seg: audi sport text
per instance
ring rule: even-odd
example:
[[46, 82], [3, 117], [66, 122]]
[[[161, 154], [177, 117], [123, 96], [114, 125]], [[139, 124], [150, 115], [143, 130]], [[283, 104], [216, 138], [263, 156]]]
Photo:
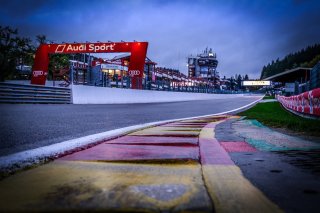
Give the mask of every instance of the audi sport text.
[[95, 44], [91, 43], [93, 44], [68, 44], [58, 45], [55, 51], [57, 53], [69, 52], [84, 51], [91, 51], [95, 52], [104, 51], [113, 51], [114, 49], [115, 44], [102, 43], [100, 44]]
[[94, 44], [89, 44], [89, 51], [95, 51], [93, 52], [101, 51], [110, 50], [114, 50], [114, 44], [100, 44], [102, 45], [98, 44], [100, 45]]

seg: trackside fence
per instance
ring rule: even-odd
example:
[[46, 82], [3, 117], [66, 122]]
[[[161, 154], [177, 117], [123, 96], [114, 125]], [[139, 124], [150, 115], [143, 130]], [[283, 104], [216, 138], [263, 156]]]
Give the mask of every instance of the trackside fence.
[[288, 97], [277, 95], [277, 99], [282, 105], [285, 108], [301, 114], [309, 115], [313, 116], [320, 117], [320, 88], [316, 88], [316, 89], [293, 96]]

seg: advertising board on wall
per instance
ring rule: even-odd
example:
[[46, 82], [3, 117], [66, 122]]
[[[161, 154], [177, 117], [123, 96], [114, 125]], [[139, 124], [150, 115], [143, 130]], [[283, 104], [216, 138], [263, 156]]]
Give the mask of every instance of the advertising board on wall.
[[269, 86], [271, 85], [271, 81], [255, 81], [251, 80], [253, 81], [242, 81], [242, 86]]

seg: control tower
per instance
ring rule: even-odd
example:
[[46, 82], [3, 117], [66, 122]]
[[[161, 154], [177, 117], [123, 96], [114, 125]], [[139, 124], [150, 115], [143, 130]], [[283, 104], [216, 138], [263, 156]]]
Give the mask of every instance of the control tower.
[[192, 55], [188, 57], [188, 77], [198, 78], [205, 79], [214, 83], [215, 85], [219, 83], [220, 78], [219, 74], [216, 69], [218, 64], [218, 60], [216, 58], [216, 54], [212, 51], [211, 47], [210, 49], [206, 48], [203, 52], [203, 53], [199, 54], [196, 56], [192, 56]]

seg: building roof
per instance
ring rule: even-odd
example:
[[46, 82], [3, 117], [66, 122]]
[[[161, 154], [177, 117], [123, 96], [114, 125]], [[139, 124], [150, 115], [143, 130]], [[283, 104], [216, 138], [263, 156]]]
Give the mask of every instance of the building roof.
[[[129, 58], [131, 55], [131, 53], [126, 53], [119, 55], [114, 57], [114, 58], [111, 59], [111, 61], [114, 61], [122, 59], [129, 59]], [[150, 58], [146, 57], [146, 64], [152, 64], [157, 65], [157, 63], [152, 61]]]
[[127, 57], [131, 56], [131, 53], [126, 53], [116, 56], [112, 59], [110, 60], [114, 61], [112, 60], [117, 60], [125, 58], [129, 58]]
[[282, 81], [291, 80], [295, 78], [304, 77], [306, 72], [311, 70], [311, 68], [298, 67], [296, 68], [279, 73], [263, 79], [262, 80]]

